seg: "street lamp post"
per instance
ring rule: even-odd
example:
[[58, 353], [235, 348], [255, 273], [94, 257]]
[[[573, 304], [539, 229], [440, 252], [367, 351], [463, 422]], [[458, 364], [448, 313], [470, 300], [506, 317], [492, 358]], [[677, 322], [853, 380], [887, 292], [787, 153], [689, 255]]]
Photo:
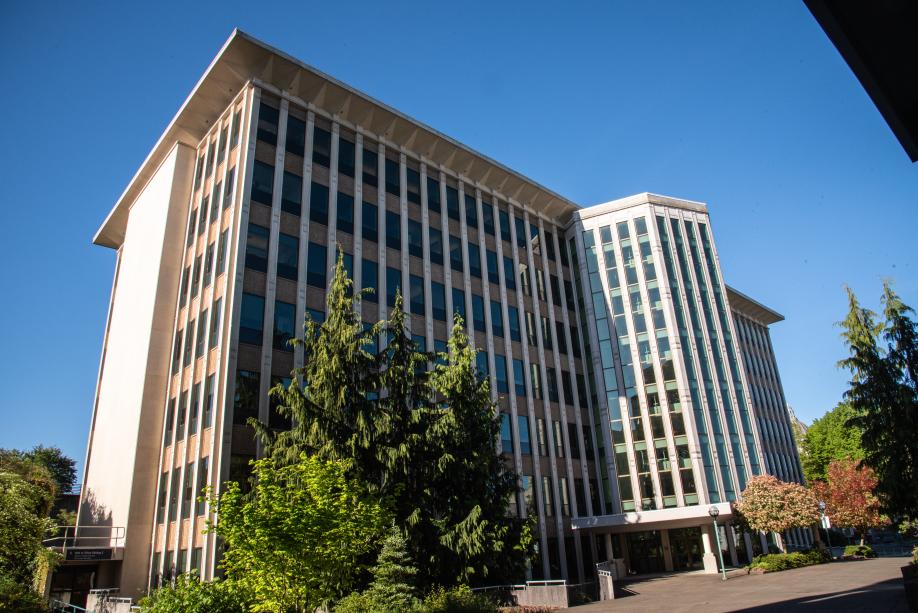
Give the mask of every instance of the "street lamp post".
[[719, 514], [719, 510], [716, 505], [712, 505], [709, 509], [708, 513], [712, 518], [715, 537], [723, 582], [727, 580], [726, 571], [724, 564], [722, 550], [719, 537], [719, 530], [717, 522], [717, 518]]
[[825, 513], [826, 503], [823, 501], [819, 501], [818, 505], [820, 510], [822, 522], [821, 522], [826, 532], [827, 541], [830, 557], [834, 559], [832, 550], [831, 539], [829, 529], [825, 524]]

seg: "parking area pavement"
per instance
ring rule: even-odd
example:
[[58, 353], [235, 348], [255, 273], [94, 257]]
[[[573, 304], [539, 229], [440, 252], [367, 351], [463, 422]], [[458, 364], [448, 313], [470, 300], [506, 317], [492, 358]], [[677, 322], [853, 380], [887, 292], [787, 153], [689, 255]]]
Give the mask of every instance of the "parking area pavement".
[[902, 557], [857, 561], [845, 561], [761, 575], [744, 575], [721, 581], [719, 575], [696, 574], [677, 574], [622, 582], [623, 594], [612, 601], [599, 602], [567, 609], [573, 613], [640, 612], [712, 612], [743, 611], [750, 612], [791, 611], [845, 613], [849, 612], [908, 613], [900, 570], [910, 559]]

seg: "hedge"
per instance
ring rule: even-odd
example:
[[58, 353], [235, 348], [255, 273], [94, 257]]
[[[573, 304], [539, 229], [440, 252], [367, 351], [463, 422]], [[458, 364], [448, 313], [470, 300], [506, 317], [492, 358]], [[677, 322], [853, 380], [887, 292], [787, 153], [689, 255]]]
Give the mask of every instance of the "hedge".
[[762, 569], [766, 572], [775, 572], [819, 564], [831, 561], [831, 555], [825, 550], [816, 549], [804, 552], [799, 552], [761, 555], [754, 558], [752, 563], [746, 568], [751, 569]]

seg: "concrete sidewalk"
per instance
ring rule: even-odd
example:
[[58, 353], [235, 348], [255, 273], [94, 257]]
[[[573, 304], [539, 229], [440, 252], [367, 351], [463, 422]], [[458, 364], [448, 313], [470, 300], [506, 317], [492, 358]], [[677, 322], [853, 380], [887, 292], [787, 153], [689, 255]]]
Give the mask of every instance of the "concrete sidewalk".
[[567, 610], [577, 613], [624, 612], [704, 612], [748, 611], [753, 612], [792, 611], [844, 613], [849, 612], [908, 613], [900, 570], [910, 560], [903, 557], [833, 563], [774, 573], [734, 577], [723, 583], [719, 576], [700, 574], [678, 574], [624, 583], [623, 587], [628, 594], [615, 600], [575, 607]]

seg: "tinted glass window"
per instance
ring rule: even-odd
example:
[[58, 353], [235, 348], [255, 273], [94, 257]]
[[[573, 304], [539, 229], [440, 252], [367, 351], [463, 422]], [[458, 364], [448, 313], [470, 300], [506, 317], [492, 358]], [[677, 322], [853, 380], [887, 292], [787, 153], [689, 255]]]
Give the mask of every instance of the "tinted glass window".
[[363, 288], [373, 290], [363, 294], [363, 300], [371, 302], [378, 302], [378, 266], [377, 262], [363, 258], [362, 263], [362, 269], [361, 280]]
[[387, 267], [386, 272], [386, 284], [387, 306], [391, 307], [395, 306], [396, 295], [400, 292], [401, 284], [401, 271], [395, 268]]
[[281, 207], [283, 211], [296, 215], [301, 214], [302, 188], [302, 177], [286, 171], [283, 174], [283, 181]]
[[484, 231], [493, 236], [495, 235], [495, 229], [494, 210], [492, 204], [482, 201], [482, 220]]
[[252, 201], [271, 206], [273, 195], [274, 167], [268, 164], [256, 160], [253, 169], [253, 174], [251, 196]]
[[278, 247], [277, 274], [280, 277], [296, 281], [298, 276], [298, 247], [299, 241], [298, 237], [290, 235], [284, 233], [280, 233]]
[[412, 219], [408, 219], [408, 240], [409, 254], [419, 258], [423, 258], [423, 235], [421, 223]]
[[436, 282], [432, 282], [431, 286], [432, 314], [433, 318], [439, 321], [446, 321], [447, 315], [446, 311], [445, 292], [445, 288], [443, 284]]
[[450, 248], [450, 259], [451, 269], [455, 271], [462, 272], [463, 268], [462, 250], [460, 238], [452, 235], [449, 236]]
[[423, 316], [425, 313], [424, 286], [424, 281], [422, 277], [411, 275], [410, 278], [410, 313]]
[[346, 138], [339, 136], [338, 167], [339, 173], [349, 177], [353, 177], [355, 170], [355, 144]]
[[378, 207], [371, 203], [364, 201], [362, 204], [362, 238], [369, 241], [378, 242]]
[[453, 288], [452, 293], [453, 311], [461, 317], [465, 326], [468, 327], [468, 320], [466, 311], [464, 290], [457, 288]]
[[316, 126], [314, 130], [313, 155], [313, 162], [322, 166], [329, 167], [330, 163], [331, 135], [328, 131]]
[[363, 164], [362, 168], [363, 182], [367, 185], [377, 187], [378, 185], [378, 156], [377, 152], [365, 146], [363, 150]]
[[447, 210], [449, 218], [459, 221], [460, 217], [459, 195], [457, 189], [448, 185], [446, 188], [447, 202]]
[[503, 337], [504, 331], [501, 306], [499, 302], [492, 300], [490, 305], [491, 309], [492, 334], [497, 337]]
[[475, 330], [482, 332], [486, 332], [486, 325], [484, 301], [482, 297], [475, 294], [472, 295], [473, 321]]
[[401, 226], [399, 214], [391, 211], [386, 211], [386, 246], [392, 249], [399, 250], [401, 246]]
[[293, 347], [287, 343], [294, 337], [295, 329], [295, 313], [296, 305], [280, 301], [276, 301], [275, 304], [273, 336], [273, 344], [274, 348], [288, 351], [292, 351]]
[[480, 251], [478, 246], [468, 242], [468, 253], [470, 274], [475, 277], [481, 278], [482, 274], [480, 256]]
[[304, 155], [306, 126], [304, 122], [292, 115], [288, 115], [287, 124], [287, 131], [285, 145], [286, 151], [301, 157]]
[[386, 192], [398, 196], [400, 195], [400, 186], [399, 163], [395, 160], [386, 158], [385, 163], [385, 186]]
[[268, 228], [258, 225], [250, 223], [248, 227], [246, 253], [246, 267], [255, 270], [263, 272], [267, 272], [267, 265], [269, 234]]
[[430, 261], [433, 263], [443, 265], [443, 254], [442, 233], [440, 229], [431, 225], [429, 228], [429, 241]]
[[264, 297], [246, 293], [243, 293], [242, 300], [239, 337], [240, 342], [249, 344], [260, 345], [262, 341], [262, 337], [265, 301]]
[[307, 261], [307, 284], [324, 289], [326, 286], [326, 263], [327, 255], [326, 246], [310, 242], [308, 246]]
[[427, 188], [428, 208], [432, 211], [439, 213], [441, 212], [441, 206], [440, 185], [438, 180], [428, 176], [426, 180], [427, 184]]
[[406, 170], [406, 189], [408, 202], [415, 204], [421, 204], [420, 191], [420, 175], [418, 171], [409, 167]]
[[337, 229], [346, 233], [353, 234], [354, 226], [354, 197], [342, 192], [338, 192], [337, 199]]
[[478, 228], [478, 221], [476, 201], [474, 196], [469, 194], [465, 194], [465, 203], [466, 223], [469, 228]]
[[259, 114], [257, 128], [257, 138], [272, 145], [276, 145], [277, 137], [279, 113], [277, 109], [263, 102], [261, 102], [259, 110]]
[[329, 194], [329, 188], [319, 183], [311, 182], [310, 209], [310, 220], [327, 226], [328, 220]]

